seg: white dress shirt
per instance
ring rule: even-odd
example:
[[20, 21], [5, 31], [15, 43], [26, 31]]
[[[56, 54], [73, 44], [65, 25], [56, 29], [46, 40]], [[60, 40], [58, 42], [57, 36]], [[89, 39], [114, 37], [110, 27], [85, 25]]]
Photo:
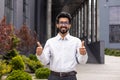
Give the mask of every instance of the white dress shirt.
[[75, 69], [76, 64], [81, 63], [83, 64], [87, 62], [88, 57], [87, 53], [86, 55], [81, 55], [79, 52], [79, 48], [80, 48], [82, 44], [81, 45], [81, 40], [78, 38], [72, 36], [68, 33], [63, 40], [60, 35], [59, 33], [56, 37], [55, 37], [48, 39], [43, 50], [42, 54], [39, 56], [37, 56], [40, 61], [45, 65], [50, 64], [50, 70], [58, 72], [63, 72], [76, 71], [76, 67]]

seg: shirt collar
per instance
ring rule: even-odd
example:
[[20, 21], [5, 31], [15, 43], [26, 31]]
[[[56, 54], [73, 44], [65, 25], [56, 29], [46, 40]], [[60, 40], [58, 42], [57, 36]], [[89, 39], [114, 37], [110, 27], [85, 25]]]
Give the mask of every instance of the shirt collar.
[[67, 35], [63, 38], [65, 39], [62, 39], [61, 35], [58, 33], [56, 37], [58, 40], [68, 40], [70, 39], [70, 34], [68, 32]]

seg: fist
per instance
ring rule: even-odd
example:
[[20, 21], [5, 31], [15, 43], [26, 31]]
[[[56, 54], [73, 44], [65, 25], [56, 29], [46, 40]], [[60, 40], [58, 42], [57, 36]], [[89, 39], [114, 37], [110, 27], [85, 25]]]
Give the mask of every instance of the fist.
[[82, 41], [82, 45], [80, 49], [79, 50], [81, 55], [85, 55], [86, 53], [86, 49], [84, 45], [84, 41]]
[[41, 46], [40, 42], [37, 42], [38, 47], [36, 49], [36, 53], [37, 55], [41, 55], [43, 50], [42, 46]]

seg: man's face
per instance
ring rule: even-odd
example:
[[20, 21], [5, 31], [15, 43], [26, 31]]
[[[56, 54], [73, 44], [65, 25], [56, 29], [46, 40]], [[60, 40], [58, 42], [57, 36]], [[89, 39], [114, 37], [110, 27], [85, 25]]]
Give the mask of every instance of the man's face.
[[70, 22], [69, 24], [69, 19], [67, 18], [60, 18], [59, 21], [59, 23], [57, 23], [57, 27], [60, 33], [64, 34], [68, 32], [71, 26]]

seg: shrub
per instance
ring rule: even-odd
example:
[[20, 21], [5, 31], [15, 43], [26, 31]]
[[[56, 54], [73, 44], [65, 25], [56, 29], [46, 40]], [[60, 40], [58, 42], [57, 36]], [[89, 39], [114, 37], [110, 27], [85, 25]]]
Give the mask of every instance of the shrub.
[[24, 70], [25, 69], [25, 65], [21, 57], [22, 56], [17, 56], [13, 58], [12, 59], [10, 63], [12, 66], [13, 70]]
[[116, 50], [114, 54], [116, 56], [120, 56], [120, 51], [118, 50]]
[[26, 72], [18, 70], [16, 70], [12, 71], [7, 77], [6, 80], [32, 80], [32, 76]]
[[11, 65], [6, 64], [5, 61], [0, 61], [0, 74], [5, 74], [10, 72], [11, 70]]
[[0, 61], [0, 80], [2, 76], [2, 75], [6, 74], [10, 72], [11, 72], [11, 66], [6, 64], [5, 61]]
[[114, 50], [110, 50], [109, 53], [109, 55], [114, 55], [115, 51]]
[[37, 55], [30, 54], [29, 56], [30, 60], [38, 61], [37, 57], [35, 56]]
[[0, 80], [1, 80], [2, 76], [1, 72], [0, 75]]
[[6, 24], [6, 17], [5, 17], [1, 20], [0, 25], [0, 53], [3, 54], [12, 49], [17, 47], [19, 42], [20, 42], [20, 40], [16, 35], [14, 32], [15, 29], [12, 24]]
[[27, 64], [29, 68], [32, 72], [36, 72], [34, 71], [37, 70], [39, 68], [43, 67], [43, 65], [39, 62], [41, 61], [36, 61], [30, 60]]
[[22, 27], [21, 25], [21, 28], [17, 31], [15, 32], [17, 36], [18, 37], [19, 37], [21, 42], [20, 43], [18, 47], [18, 50], [22, 53], [20, 54], [24, 54], [28, 55], [30, 53], [34, 53], [34, 51], [36, 47], [36, 45], [35, 45], [37, 41], [37, 34], [30, 29], [25, 23]]
[[19, 29], [15, 28], [12, 24], [6, 24], [6, 17], [4, 16], [2, 20], [0, 22], [0, 54], [3, 54], [14, 48], [15, 48], [21, 52], [19, 53], [21, 53], [25, 54], [25, 52], [27, 56], [28, 53], [33, 53], [36, 47], [36, 45], [35, 45], [37, 41], [37, 36], [36, 32], [32, 31], [28, 26], [27, 28], [27, 25], [20, 26], [22, 27]]
[[3, 56], [3, 58], [9, 60], [7, 59], [11, 59], [19, 54], [19, 52], [15, 49], [11, 49], [13, 50], [10, 50], [7, 54]]
[[106, 48], [105, 50], [105, 54], [108, 55], [116, 56], [120, 56], [120, 50], [114, 49], [110, 49]]
[[36, 69], [43, 67], [43, 66], [40, 61], [35, 61], [30, 59], [23, 55], [22, 54], [22, 58], [25, 64], [28, 65], [25, 67], [30, 69], [30, 72], [35, 72]]
[[108, 55], [110, 51], [110, 49], [106, 48], [105, 50], [105, 54]]
[[40, 68], [36, 70], [35, 73], [36, 78], [41, 79], [47, 79], [50, 74], [50, 70], [47, 68]]
[[3, 55], [0, 55], [0, 59], [4, 58], [3, 57]]

